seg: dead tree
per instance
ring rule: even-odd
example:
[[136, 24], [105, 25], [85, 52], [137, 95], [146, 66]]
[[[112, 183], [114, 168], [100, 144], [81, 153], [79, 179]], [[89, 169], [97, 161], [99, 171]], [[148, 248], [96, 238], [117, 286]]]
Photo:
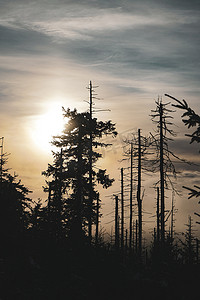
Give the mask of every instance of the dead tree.
[[174, 222], [175, 206], [175, 202], [174, 204], [175, 199], [173, 198], [175, 198], [175, 194], [173, 190], [172, 193], [172, 200], [171, 215], [171, 230], [170, 235], [172, 242], [174, 238]]
[[132, 230], [132, 248], [134, 252], [135, 250], [135, 221], [133, 221]]
[[88, 230], [88, 234], [90, 241], [92, 237], [92, 209], [93, 198], [92, 196], [93, 192], [93, 188], [92, 171], [92, 154], [93, 156], [92, 149], [93, 136], [92, 133], [92, 121], [93, 115], [92, 117], [93, 108], [92, 110], [93, 104], [93, 97], [92, 93], [93, 93], [92, 83], [90, 80], [89, 91], [89, 119], [90, 126], [89, 131], [89, 211]]
[[121, 247], [122, 251], [124, 247], [124, 185], [123, 172], [123, 168], [121, 168]]
[[159, 187], [157, 187], [157, 240], [158, 244], [160, 240], [160, 212], [159, 197]]
[[96, 226], [95, 239], [95, 243], [96, 247], [98, 245], [99, 235], [99, 210], [100, 206], [99, 201], [99, 193], [97, 193], [97, 197], [96, 212]]
[[138, 172], [137, 189], [137, 194], [138, 212], [138, 245], [139, 255], [141, 258], [142, 248], [142, 207], [141, 190], [141, 140], [140, 129], [138, 129]]
[[3, 171], [3, 153], [4, 141], [4, 137], [1, 137], [0, 139], [1, 143], [0, 148], [1, 149], [0, 154], [0, 183], [2, 181]]
[[148, 153], [149, 146], [151, 142], [149, 137], [145, 137], [141, 135], [141, 129], [138, 129], [137, 134], [132, 133], [132, 138], [126, 139], [124, 142], [124, 156], [125, 156], [124, 160], [130, 160], [130, 171], [130, 210], [129, 239], [129, 247], [131, 248], [132, 243], [132, 239], [133, 209], [133, 169], [136, 174], [134, 175], [136, 179], [136, 198], [138, 210], [137, 235], [137, 245], [138, 249], [137, 250], [140, 257], [142, 253], [142, 199], [141, 195], [142, 191], [142, 171], [147, 171], [148, 167], [148, 157], [149, 151]]
[[133, 229], [132, 230], [133, 218], [133, 145], [131, 142], [130, 153], [130, 157], [131, 155], [130, 161], [131, 159], [130, 164], [130, 218], [129, 223], [130, 221], [129, 226], [129, 248], [131, 251], [132, 245], [132, 237], [133, 239], [132, 235]]
[[115, 199], [115, 248], [118, 249], [119, 247], [119, 216], [118, 207], [119, 207], [118, 203], [119, 199], [118, 201], [118, 197], [116, 194]]
[[163, 115], [163, 105], [164, 104], [160, 103], [159, 112], [160, 121], [159, 119], [160, 133], [160, 182], [161, 200], [161, 240], [164, 241], [165, 237], [165, 223], [164, 219], [165, 213], [165, 198], [164, 191], [165, 193], [164, 184], [164, 164], [163, 143], [163, 120], [164, 122]]
[[[98, 143], [95, 140], [95, 134], [97, 134], [101, 139], [102, 135], [99, 130], [98, 134], [95, 127], [96, 118], [93, 118], [93, 113], [94, 113], [102, 111], [111, 111], [108, 109], [104, 109], [94, 108], [95, 102], [94, 104], [94, 99], [99, 100], [99, 98], [97, 98], [97, 94], [95, 93], [95, 89], [99, 86], [94, 86], [91, 80], [88, 88], [89, 92], [89, 101], [85, 101], [89, 104], [89, 149], [88, 153], [89, 171], [89, 205], [88, 226], [88, 234], [89, 240], [91, 243], [92, 237], [92, 215], [94, 198], [94, 192], [93, 194], [94, 187], [93, 172], [94, 174], [93, 163], [94, 154], [93, 147], [94, 143], [96, 148], [99, 145], [106, 147], [108, 146], [108, 144]], [[117, 132], [115, 131], [114, 135], [117, 135]]]
[[[158, 183], [160, 188], [159, 190], [160, 194], [160, 231], [161, 243], [163, 244], [165, 240], [165, 197], [166, 199], [165, 193], [165, 189], [169, 187], [169, 183], [171, 187], [174, 190], [174, 185], [169, 175], [170, 173], [176, 179], [176, 172], [174, 164], [173, 159], [178, 159], [184, 162], [184, 160], [178, 158], [169, 148], [169, 140], [176, 135], [174, 131], [169, 127], [174, 124], [170, 120], [174, 118], [170, 115], [173, 111], [167, 108], [170, 103], [163, 104], [162, 99], [158, 99], [156, 102], [156, 109], [152, 111], [151, 115], [153, 123], [157, 124], [157, 132], [155, 135], [151, 135], [153, 140], [152, 146], [155, 147], [156, 153], [156, 157], [153, 163], [153, 172], [159, 171], [159, 179]], [[168, 134], [170, 137], [169, 139]]]
[[138, 252], [138, 220], [136, 220], [135, 233], [135, 251], [137, 255]]

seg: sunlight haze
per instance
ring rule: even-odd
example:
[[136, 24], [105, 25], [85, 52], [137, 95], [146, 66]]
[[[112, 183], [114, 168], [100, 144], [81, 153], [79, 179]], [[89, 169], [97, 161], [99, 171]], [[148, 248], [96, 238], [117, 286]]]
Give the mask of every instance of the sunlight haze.
[[[155, 127], [150, 118], [151, 110], [155, 108], [155, 100], [162, 96], [164, 102], [170, 102], [163, 94], [167, 93], [179, 99], [186, 99], [191, 107], [199, 113], [200, 78], [199, 67], [199, 31], [200, 23], [198, 1], [160, 1], [154, 0], [130, 1], [72, 1], [68, 0], [34, 1], [17, 0], [13, 1], [0, 1], [0, 136], [5, 138], [5, 152], [10, 153], [8, 165], [33, 192], [33, 199], [42, 198], [44, 202], [47, 198], [42, 188], [46, 180], [41, 174], [52, 160], [50, 143], [53, 135], [61, 134], [63, 127], [62, 107], [72, 109], [77, 108], [78, 112], [88, 111], [89, 92], [87, 88], [90, 80], [96, 87], [95, 91], [99, 99], [95, 100], [95, 107], [102, 110], [94, 115], [100, 120], [113, 120], [119, 133], [112, 146], [103, 152], [104, 159], [99, 161], [116, 180], [112, 188], [102, 191], [102, 210], [108, 213], [114, 208], [112, 194], [119, 189], [119, 177], [121, 165], [123, 139], [127, 133], [141, 128], [144, 135], [154, 131]], [[198, 148], [195, 144], [190, 145], [184, 133], [189, 133], [181, 120], [181, 111], [176, 111], [174, 121], [178, 134], [173, 146], [177, 155], [183, 155], [199, 164]], [[183, 228], [188, 216], [193, 214], [198, 207], [197, 200], [187, 201], [187, 192], [183, 190], [183, 198], [177, 198], [176, 202], [180, 215], [176, 220], [179, 231]], [[177, 186], [188, 185], [200, 184], [200, 172], [199, 165], [193, 167], [178, 165], [178, 169], [181, 173], [181, 180], [177, 179]], [[155, 210], [155, 197], [152, 185], [156, 178], [144, 178], [148, 183], [144, 195], [144, 207], [146, 201], [148, 210]], [[103, 224], [111, 221], [110, 216], [102, 218], [102, 226], [109, 226]], [[150, 224], [146, 223], [147, 233]], [[168, 209], [171, 204], [168, 200]]]

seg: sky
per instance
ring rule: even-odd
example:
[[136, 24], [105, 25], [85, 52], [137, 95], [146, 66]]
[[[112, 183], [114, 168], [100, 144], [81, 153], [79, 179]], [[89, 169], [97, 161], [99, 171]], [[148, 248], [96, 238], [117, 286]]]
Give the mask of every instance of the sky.
[[[87, 87], [90, 80], [98, 87], [96, 91], [100, 100], [96, 100], [96, 107], [111, 111], [98, 113], [97, 118], [105, 120], [110, 119], [116, 124], [119, 134], [110, 150], [104, 153], [104, 159], [101, 164], [116, 178], [115, 186], [109, 191], [108, 196], [118, 188], [121, 150], [123, 137], [140, 127], [145, 135], [154, 128], [149, 115], [155, 107], [155, 100], [159, 97], [163, 97], [163, 101], [169, 101], [163, 94], [168, 93], [179, 99], [186, 99], [192, 108], [199, 111], [200, 77], [199, 35], [200, 21], [200, 1], [153, 0], [97, 1], [38, 0], [34, 1], [24, 0], [6, 1], [0, 0], [0, 137], [4, 135], [5, 141], [4, 148], [7, 153], [11, 153], [9, 157], [9, 165], [33, 192], [33, 198], [46, 197], [42, 192], [43, 178], [40, 174], [51, 160], [51, 136], [60, 132], [63, 125], [61, 106], [75, 108], [79, 111], [87, 110], [88, 91]], [[179, 133], [172, 148], [180, 155], [198, 162], [198, 146], [189, 145], [189, 141], [184, 135], [187, 130], [181, 122], [181, 112], [175, 112], [175, 130]], [[194, 209], [198, 210], [197, 201], [187, 200], [187, 194], [183, 192], [182, 200], [177, 199], [179, 231], [187, 221], [188, 214], [193, 215]], [[199, 184], [199, 167], [177, 166], [181, 172], [181, 183]], [[104, 210], [109, 213], [113, 208], [113, 200], [105, 196]], [[155, 203], [146, 196], [146, 211], [153, 209]], [[150, 178], [146, 180], [151, 187], [154, 178]], [[110, 222], [109, 214], [105, 222]]]

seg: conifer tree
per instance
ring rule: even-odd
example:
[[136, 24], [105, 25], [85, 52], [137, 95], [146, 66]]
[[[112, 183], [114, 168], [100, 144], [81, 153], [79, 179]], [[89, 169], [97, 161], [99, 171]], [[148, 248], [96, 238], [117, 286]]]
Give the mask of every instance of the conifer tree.
[[[164, 95], [174, 100], [177, 104], [172, 104], [172, 106], [173, 106], [180, 109], [184, 111], [184, 113], [182, 115], [182, 120], [185, 126], [187, 126], [189, 130], [189, 128], [195, 128], [194, 132], [191, 134], [186, 134], [186, 136], [190, 137], [190, 144], [194, 143], [192, 142], [200, 143], [200, 115], [195, 112], [188, 104], [184, 99], [181, 101], [172, 96], [166, 94]], [[182, 186], [189, 191], [189, 195], [188, 199], [192, 198], [193, 197], [199, 197], [200, 195], [200, 187], [196, 185], [193, 188]], [[200, 217], [200, 214], [196, 213], [194, 214]], [[200, 224], [200, 222], [196, 222], [199, 224]]]
[[1, 249], [4, 253], [4, 251], [12, 250], [10, 247], [16, 246], [16, 244], [19, 244], [30, 224], [29, 224], [31, 209], [31, 204], [32, 200], [27, 196], [32, 192], [23, 185], [16, 174], [11, 175], [9, 171], [5, 166], [7, 162], [7, 154], [3, 154], [1, 158], [2, 166], [1, 172], [0, 189], [0, 227], [1, 245]]
[[63, 238], [65, 234], [65, 226], [63, 212], [63, 193], [65, 193], [66, 188], [68, 185], [68, 181], [63, 179], [63, 160], [62, 149], [58, 152], [53, 152], [53, 156], [54, 160], [52, 165], [48, 164], [48, 169], [41, 173], [47, 177], [47, 178], [51, 176], [51, 181], [46, 181], [47, 186], [44, 187], [44, 191], [48, 193], [48, 204], [47, 208], [48, 212], [48, 230], [49, 236], [57, 240]]
[[[87, 234], [88, 224], [89, 220], [92, 219], [92, 223], [96, 223], [96, 211], [95, 202], [98, 198], [98, 192], [95, 188], [96, 184], [100, 184], [105, 188], [111, 186], [114, 179], [110, 179], [105, 170], [97, 168], [96, 163], [102, 156], [98, 151], [99, 147], [106, 147], [111, 145], [100, 141], [104, 135], [111, 135], [116, 136], [115, 125], [110, 121], [105, 122], [99, 121], [95, 118], [92, 119], [92, 141], [93, 147], [96, 151], [92, 150], [92, 163], [93, 167], [92, 172], [92, 198], [93, 200], [91, 212], [89, 200], [89, 188], [90, 180], [89, 175], [90, 165], [89, 161], [90, 147], [91, 121], [90, 114], [86, 112], [79, 114], [75, 108], [72, 112], [70, 109], [65, 110], [63, 107], [64, 116], [68, 121], [62, 134], [62, 135], [54, 137], [52, 144], [58, 148], [62, 149], [62, 169], [60, 166], [60, 151], [53, 153], [54, 157], [54, 161], [52, 165], [49, 164], [47, 171], [42, 173], [48, 178], [52, 177], [51, 185], [52, 193], [51, 200], [55, 207], [58, 207], [54, 200], [57, 187], [55, 183], [57, 181], [60, 187], [60, 197], [59, 201], [62, 203], [61, 216], [62, 225], [65, 226], [67, 236], [78, 241], [82, 237]], [[49, 190], [49, 184], [46, 189]]]
[[183, 255], [185, 262], [185, 263], [190, 264], [194, 263], [196, 259], [195, 243], [194, 232], [193, 225], [193, 221], [191, 217], [190, 215], [188, 218], [188, 224], [186, 224], [187, 228], [187, 229], [184, 235], [186, 241], [182, 242], [183, 248]]

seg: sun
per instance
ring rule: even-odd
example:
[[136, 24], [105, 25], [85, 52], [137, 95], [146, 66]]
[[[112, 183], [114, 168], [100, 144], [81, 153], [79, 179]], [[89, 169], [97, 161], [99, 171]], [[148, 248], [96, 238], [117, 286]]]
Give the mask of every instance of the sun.
[[59, 135], [63, 132], [64, 126], [67, 122], [67, 118], [64, 118], [63, 115], [62, 107], [61, 103], [57, 102], [52, 102], [48, 105], [48, 109], [45, 113], [33, 118], [32, 123], [30, 135], [37, 147], [44, 151], [45, 152], [50, 152], [52, 149], [51, 141], [53, 136]]

